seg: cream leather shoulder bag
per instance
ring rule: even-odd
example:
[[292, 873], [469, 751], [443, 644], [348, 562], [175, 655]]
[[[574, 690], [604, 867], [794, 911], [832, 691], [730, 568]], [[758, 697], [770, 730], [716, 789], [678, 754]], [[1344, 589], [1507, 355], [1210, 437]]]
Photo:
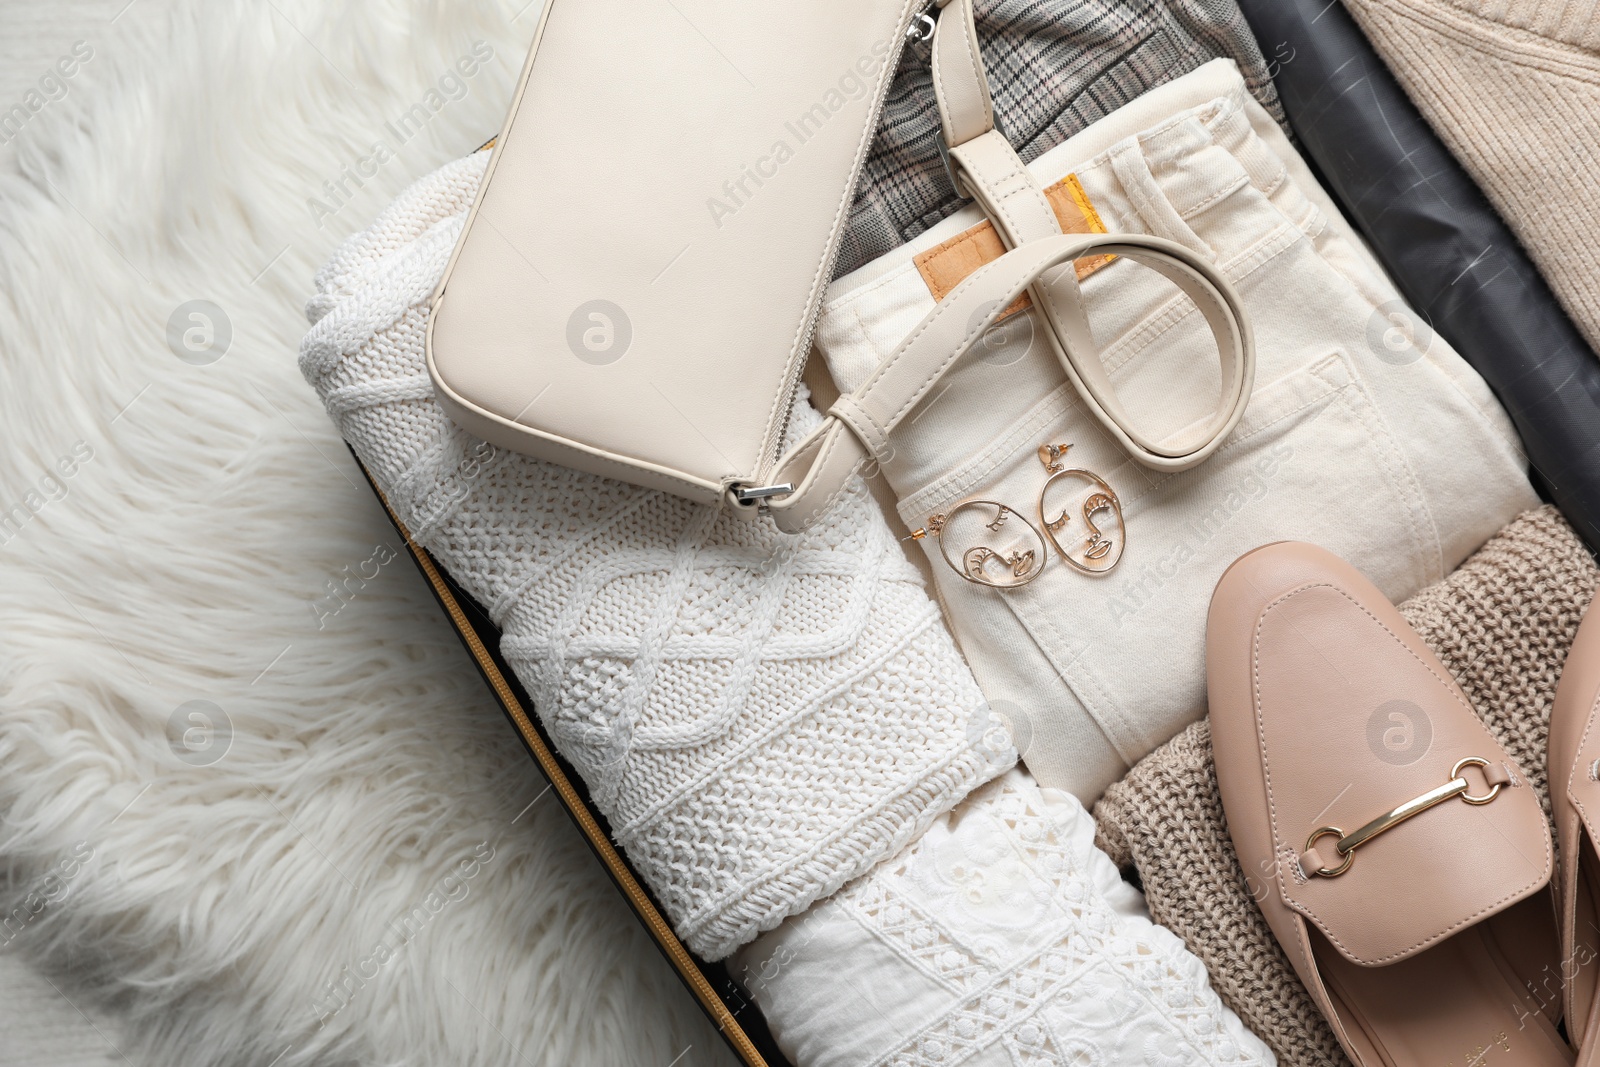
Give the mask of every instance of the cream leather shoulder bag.
[[[1255, 358], [1248, 324], [1230, 284], [1207, 262], [1177, 243], [1138, 234], [1064, 236], [1043, 193], [995, 124], [969, 0], [943, 0], [933, 39], [933, 72], [945, 157], [957, 187], [984, 206], [1009, 252], [959, 284], [859, 390], [836, 401], [823, 425], [784, 457], [779, 453], [850, 198], [901, 48], [924, 0], [816, 0], [803, 19], [769, 0], [640, 6], [617, 0], [546, 0], [544, 15], [491, 165], [435, 300], [428, 330], [428, 363], [440, 404], [466, 429], [500, 446], [606, 476], [770, 517], [785, 531], [802, 530], [828, 507], [856, 471], [886, 451], [888, 434], [1021, 291], [1030, 292], [1053, 348], [1088, 409], [1137, 460], [1157, 470], [1186, 470], [1210, 456], [1237, 423], [1250, 393]], [[1088, 329], [1072, 261], [1109, 252], [1143, 264], [1171, 279], [1203, 312], [1218, 344], [1222, 387], [1215, 416], [1190, 440], [1176, 445], [1143, 435], [1123, 410]]]
[[549, 0], [486, 177], [436, 298], [429, 330], [429, 364], [440, 402], [459, 424], [498, 445], [578, 468], [710, 502], [763, 482], [773, 469], [851, 198], [906, 31], [923, 0], [809, 0], [803, 9], [773, 0]]

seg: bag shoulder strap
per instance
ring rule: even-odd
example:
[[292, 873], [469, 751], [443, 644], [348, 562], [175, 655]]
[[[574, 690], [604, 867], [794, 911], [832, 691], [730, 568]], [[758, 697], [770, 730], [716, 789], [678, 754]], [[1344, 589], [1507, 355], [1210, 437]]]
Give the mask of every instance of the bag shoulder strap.
[[[858, 389], [836, 400], [823, 423], [779, 461], [776, 481], [794, 484], [794, 492], [768, 501], [766, 507], [780, 529], [798, 533], [832, 506], [855, 474], [892, 456], [889, 436], [1016, 298], [1044, 275], [1087, 255], [1120, 255], [1158, 271], [1174, 283], [1202, 309], [1219, 349], [1225, 394], [1236, 393], [1253, 344], [1237, 293], [1215, 267], [1187, 247], [1163, 238], [1140, 234], [1059, 234], [1015, 248], [967, 277], [932, 311]], [[1209, 455], [1242, 415], [1242, 405], [1232, 408], [1224, 428], [1203, 450]]]
[[[1039, 184], [995, 123], [970, 0], [943, 0], [932, 53], [933, 81], [952, 180], [982, 206], [1005, 247], [1013, 248], [1060, 232], [1058, 221]], [[1189, 469], [1205, 459], [1237, 421], [1248, 399], [1254, 371], [1254, 349], [1248, 351], [1239, 379], [1224, 378], [1224, 390], [1214, 417], [1183, 442], [1164, 442], [1143, 431], [1122, 407], [1090, 331], [1075, 272], [1062, 270], [1030, 287], [1030, 293], [1044, 320], [1046, 333], [1066, 374], [1085, 401], [1088, 412], [1138, 461], [1149, 468], [1166, 471]]]
[[[1139, 234], [1063, 235], [1043, 190], [995, 123], [993, 104], [978, 43], [971, 0], [938, 0], [941, 9], [933, 40], [932, 77], [941, 125], [941, 149], [958, 192], [972, 196], [982, 207], [1009, 251], [959, 284], [857, 391], [836, 400], [823, 424], [780, 460], [773, 482], [794, 484], [793, 492], [759, 502], [783, 530], [798, 532], [831, 506], [856, 471], [890, 456], [889, 433], [1025, 289], [1045, 321], [1044, 334], [1089, 413], [1142, 465], [1165, 472], [1193, 468], [1216, 451], [1241, 418], [1254, 382], [1255, 353], [1249, 323], [1236, 293], [1221, 272], [1190, 248], [1165, 239]], [[1173, 443], [1141, 431], [1123, 407], [1092, 336], [1072, 261], [1088, 254], [1121, 255], [1158, 271], [1196, 302], [1218, 345], [1221, 386], [1215, 414], [1182, 442]]]

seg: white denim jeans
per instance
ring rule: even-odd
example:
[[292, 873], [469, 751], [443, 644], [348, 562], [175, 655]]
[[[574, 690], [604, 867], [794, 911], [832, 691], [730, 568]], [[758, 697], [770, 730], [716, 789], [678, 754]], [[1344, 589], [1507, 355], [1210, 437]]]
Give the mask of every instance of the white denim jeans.
[[[999, 501], [1017, 513], [997, 536], [1002, 553], [1036, 544], [1017, 515], [1040, 527], [1038, 497], [1046, 475], [1037, 453], [1043, 444], [1072, 444], [1066, 465], [1092, 470], [1121, 498], [1126, 550], [1116, 568], [1096, 576], [1073, 570], [1054, 551], [1037, 581], [1008, 591], [971, 584], [945, 563], [938, 537], [923, 538], [946, 615], [992, 709], [1011, 722], [1019, 749], [1038, 781], [1093, 802], [1125, 769], [1205, 712], [1204, 627], [1209, 597], [1220, 574], [1240, 554], [1270, 541], [1314, 541], [1350, 560], [1396, 601], [1441, 578], [1507, 521], [1537, 503], [1511, 423], [1479, 376], [1408, 309], [1229, 62], [1220, 59], [1147, 94], [1035, 161], [1030, 168], [1044, 185], [1073, 173], [1109, 232], [1147, 232], [1181, 242], [1216, 262], [1239, 290], [1254, 327], [1259, 365], [1246, 415], [1220, 451], [1194, 470], [1162, 475], [1132, 462], [1085, 413], [1029, 311], [1005, 321], [961, 360], [896, 433], [883, 469], [909, 530], [973, 497]], [[1211, 413], [1220, 385], [1214, 343], [1199, 311], [1159, 274], [1119, 259], [1083, 279], [1085, 303], [1100, 351], [1131, 415], [1175, 440]], [[936, 303], [913, 258], [984, 221], [971, 207], [832, 285], [816, 342], [841, 390], [856, 388]], [[1062, 543], [1082, 544], [1084, 527], [1072, 519]]]

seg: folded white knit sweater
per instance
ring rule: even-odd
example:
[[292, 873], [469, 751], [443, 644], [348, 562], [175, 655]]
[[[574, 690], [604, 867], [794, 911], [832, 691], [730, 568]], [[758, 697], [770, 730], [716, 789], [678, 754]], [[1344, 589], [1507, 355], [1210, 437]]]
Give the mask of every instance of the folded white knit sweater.
[[[423, 354], [427, 308], [487, 163], [486, 151], [447, 165], [409, 188], [368, 230], [349, 239], [317, 277], [300, 367], [410, 532], [489, 613], [504, 635], [501, 645], [561, 753], [578, 768], [614, 835], [689, 947], [716, 960], [895, 854], [964, 796], [1015, 763], [1009, 738], [987, 708], [914, 568], [906, 561], [877, 506], [859, 481], [817, 527], [795, 538], [687, 501], [498, 450], [454, 427], [434, 400]], [[792, 432], [805, 433], [819, 418], [802, 399]]]

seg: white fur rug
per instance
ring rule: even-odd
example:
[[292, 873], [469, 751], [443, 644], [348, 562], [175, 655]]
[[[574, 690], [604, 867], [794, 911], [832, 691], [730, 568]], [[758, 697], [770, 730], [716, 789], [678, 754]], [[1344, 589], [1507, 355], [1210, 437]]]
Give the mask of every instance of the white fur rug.
[[331, 249], [413, 179], [494, 134], [539, 11], [535, 3], [133, 1], [45, 84], [13, 143], [16, 164], [0, 175], [0, 894], [0, 950], [40, 969], [74, 1010], [100, 1021], [113, 1061], [137, 1064], [673, 1064], [732, 1062], [544, 787], [435, 605], [294, 365], [312, 273]]

